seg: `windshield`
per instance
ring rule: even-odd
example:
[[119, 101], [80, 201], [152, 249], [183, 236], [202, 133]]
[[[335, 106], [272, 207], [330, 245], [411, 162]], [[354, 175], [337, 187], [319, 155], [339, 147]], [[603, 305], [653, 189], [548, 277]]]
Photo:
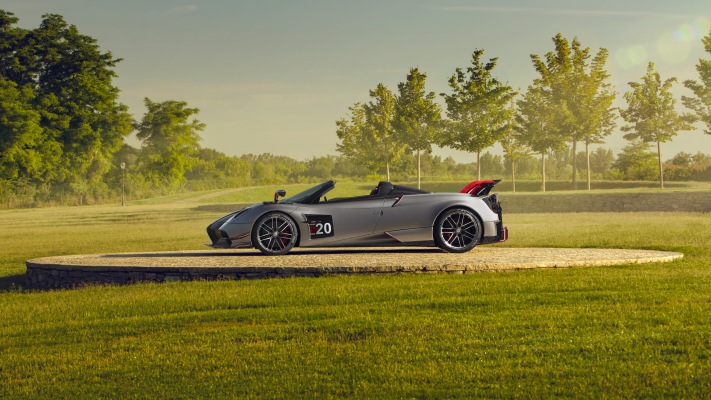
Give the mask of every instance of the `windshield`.
[[324, 195], [335, 187], [335, 183], [332, 181], [328, 181], [306, 190], [283, 200], [281, 202], [285, 203], [289, 203], [310, 204], [318, 202], [319, 198]]

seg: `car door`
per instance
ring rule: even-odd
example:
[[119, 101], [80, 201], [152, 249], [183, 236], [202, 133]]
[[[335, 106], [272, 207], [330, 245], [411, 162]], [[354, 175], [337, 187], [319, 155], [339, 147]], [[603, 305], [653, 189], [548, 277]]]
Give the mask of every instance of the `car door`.
[[404, 195], [406, 196], [389, 197], [385, 199], [382, 209], [380, 218], [376, 224], [376, 231], [381, 232], [385, 232], [421, 228], [432, 227], [432, 206], [430, 203], [431, 195]]
[[301, 211], [305, 220], [309, 227], [308, 238], [305, 233], [301, 241], [301, 246], [316, 246], [350, 240], [361, 237], [371, 235], [375, 229], [384, 201], [383, 197], [367, 197], [369, 198], [355, 199], [350, 201], [328, 202], [313, 204]]

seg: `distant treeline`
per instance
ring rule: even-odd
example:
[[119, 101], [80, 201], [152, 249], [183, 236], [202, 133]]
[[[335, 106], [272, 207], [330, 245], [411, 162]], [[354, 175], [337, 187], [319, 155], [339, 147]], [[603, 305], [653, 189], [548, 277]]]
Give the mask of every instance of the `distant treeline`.
[[[356, 181], [376, 181], [384, 179], [383, 171], [373, 174], [365, 168], [357, 166], [348, 157], [331, 155], [302, 160], [267, 153], [256, 155], [229, 156], [213, 149], [200, 148], [191, 161], [191, 167], [177, 186], [154, 181], [151, 173], [142, 162], [142, 150], [124, 144], [111, 163], [112, 167], [103, 177], [101, 184], [88, 187], [81, 194], [68, 187], [52, 187], [23, 180], [0, 180], [0, 207], [29, 207], [54, 204], [71, 205], [117, 202], [122, 192], [122, 177], [126, 199], [133, 200], [190, 191], [265, 185], [280, 185], [290, 183], [315, 183], [330, 179]], [[629, 147], [616, 156], [608, 149], [599, 148], [591, 153], [591, 173], [594, 180], [607, 180], [652, 181], [656, 179], [656, 153], [642, 149]], [[444, 158], [430, 154], [424, 154], [421, 159], [422, 179], [426, 181], [463, 181], [475, 179], [478, 169], [476, 163], [458, 163], [451, 157]], [[694, 155], [682, 152], [665, 162], [664, 166], [668, 181], [711, 181], [711, 155], [700, 153]], [[511, 165], [501, 156], [486, 152], [480, 157], [481, 173], [484, 178], [510, 181]], [[570, 180], [572, 151], [559, 151], [546, 159], [548, 178], [554, 181]], [[518, 161], [517, 174], [520, 180], [540, 181], [540, 160], [531, 155]], [[391, 176], [392, 181], [414, 181], [417, 173], [414, 159], [405, 159], [392, 167]], [[582, 164], [583, 156], [579, 154], [579, 175], [584, 176], [586, 167]], [[125, 170], [119, 169], [123, 162]]]
[[[380, 83], [370, 94], [372, 101], [353, 105], [350, 118], [336, 121], [339, 156], [319, 156], [304, 161], [270, 154], [231, 156], [199, 146], [205, 125], [195, 118], [199, 111], [183, 101], [144, 102], [146, 110], [139, 122], [133, 119], [126, 106], [118, 102], [120, 90], [113, 83], [118, 60], [109, 52], [103, 52], [94, 39], [81, 33], [57, 14], [45, 14], [38, 29], [17, 28], [18, 19], [11, 13], [0, 9], [0, 207], [16, 207], [58, 204], [90, 204], [115, 201], [124, 193], [130, 200], [186, 191], [256, 185], [323, 181], [329, 179], [410, 181], [414, 178], [429, 180], [468, 180], [476, 176], [501, 179], [537, 179], [545, 191], [545, 179], [564, 179], [649, 180], [659, 177], [674, 180], [711, 180], [711, 156], [681, 152], [663, 164], [659, 145], [697, 121], [710, 125], [711, 91], [711, 62], [701, 60], [698, 66], [702, 82], [684, 81], [695, 97], [683, 97], [684, 105], [695, 113], [676, 114], [669, 89], [674, 80], [662, 82], [650, 63], [646, 76], [625, 95], [629, 107], [621, 112], [630, 144], [616, 156], [609, 150], [589, 146], [602, 143], [615, 125], [616, 111], [610, 107], [613, 96], [604, 67], [607, 53], [603, 48], [591, 60], [589, 50], [558, 35], [554, 38], [555, 50], [542, 57], [531, 55], [535, 69], [541, 74], [522, 97], [491, 75], [498, 59], [483, 60], [483, 50], [474, 51], [470, 68], [456, 70], [449, 81], [451, 94], [441, 94], [447, 106], [445, 119], [433, 93], [425, 91], [425, 74], [413, 67], [395, 95]], [[431, 154], [433, 144], [472, 152], [474, 163], [460, 163]], [[504, 157], [483, 151], [497, 142], [503, 146]], [[127, 145], [124, 139], [133, 132], [141, 143], [140, 149]], [[711, 34], [702, 40], [711, 54]], [[657, 108], [639, 108], [654, 99]], [[577, 152], [578, 143], [584, 144], [586, 152]], [[656, 153], [649, 148], [656, 142]]]

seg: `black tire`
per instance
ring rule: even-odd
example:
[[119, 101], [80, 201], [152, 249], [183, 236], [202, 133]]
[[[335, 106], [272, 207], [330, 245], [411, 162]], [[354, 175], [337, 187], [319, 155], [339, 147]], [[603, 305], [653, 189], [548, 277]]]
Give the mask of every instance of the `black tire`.
[[434, 230], [434, 240], [436, 245], [447, 252], [460, 253], [466, 252], [472, 250], [480, 241], [483, 233], [482, 226], [477, 216], [471, 211], [464, 208], [455, 208], [446, 211], [438, 217], [435, 223]]
[[298, 229], [295, 222], [288, 216], [280, 212], [273, 212], [264, 215], [258, 219], [254, 225], [252, 232], [252, 242], [255, 248], [259, 249], [264, 255], [282, 255], [287, 253], [294, 247], [298, 240]]

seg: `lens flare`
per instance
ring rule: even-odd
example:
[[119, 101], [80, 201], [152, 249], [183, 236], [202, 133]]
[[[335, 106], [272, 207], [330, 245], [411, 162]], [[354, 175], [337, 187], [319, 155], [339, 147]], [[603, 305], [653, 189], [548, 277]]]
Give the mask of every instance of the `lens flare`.
[[620, 68], [625, 69], [629, 69], [641, 65], [648, 63], [648, 54], [646, 50], [643, 46], [633, 46], [631, 47], [623, 48], [619, 50], [615, 53], [615, 59]]
[[692, 22], [683, 24], [673, 31], [673, 36], [676, 42], [683, 43], [696, 42], [709, 33], [711, 28], [711, 24], [707, 18], [703, 17], [697, 17]]
[[667, 62], [674, 64], [679, 64], [685, 62], [694, 46], [697, 46], [702, 37], [708, 34], [711, 25], [708, 18], [704, 17], [698, 17], [690, 22], [682, 24], [672, 31], [663, 33], [657, 40], [657, 49], [661, 57]]

